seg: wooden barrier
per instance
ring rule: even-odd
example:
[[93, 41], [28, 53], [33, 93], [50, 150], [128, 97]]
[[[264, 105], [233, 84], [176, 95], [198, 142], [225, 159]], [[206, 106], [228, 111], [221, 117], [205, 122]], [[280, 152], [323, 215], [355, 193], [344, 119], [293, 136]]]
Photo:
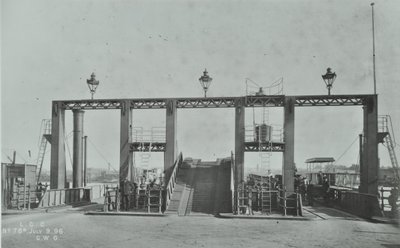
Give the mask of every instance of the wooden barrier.
[[77, 188], [73, 189], [56, 189], [46, 190], [40, 201], [38, 205], [39, 208], [42, 208], [58, 206], [73, 204], [85, 202], [90, 202], [91, 200], [85, 192], [85, 190], [87, 191], [91, 191], [91, 189], [80, 188]]

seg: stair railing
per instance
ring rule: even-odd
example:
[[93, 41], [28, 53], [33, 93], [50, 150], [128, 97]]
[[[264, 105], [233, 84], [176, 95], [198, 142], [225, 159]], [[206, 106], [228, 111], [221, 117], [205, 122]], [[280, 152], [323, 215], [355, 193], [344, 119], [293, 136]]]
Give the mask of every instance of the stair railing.
[[176, 184], [177, 176], [179, 169], [182, 163], [183, 157], [182, 153], [180, 153], [177, 160], [175, 161], [173, 170], [166, 186], [166, 190], [165, 209], [167, 209], [168, 208], [170, 201], [172, 197], [173, 192]]

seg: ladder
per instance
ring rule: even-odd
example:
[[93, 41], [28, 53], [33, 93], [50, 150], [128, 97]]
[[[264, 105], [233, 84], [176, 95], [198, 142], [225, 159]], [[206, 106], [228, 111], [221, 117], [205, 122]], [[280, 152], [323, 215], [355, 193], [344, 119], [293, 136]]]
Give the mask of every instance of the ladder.
[[[139, 147], [140, 153], [140, 160], [139, 167], [142, 169], [147, 171], [146, 174], [146, 178], [148, 178], [148, 168], [150, 163], [151, 155], [151, 150], [152, 142], [150, 137], [150, 141], [148, 136], [152, 137], [150, 136], [152, 135], [148, 135], [148, 131], [144, 130], [143, 131], [143, 127], [133, 127], [132, 130], [132, 138], [134, 142], [136, 142], [140, 143], [140, 149]], [[150, 142], [148, 151], [146, 151], [146, 147], [145, 143], [148, 143], [146, 142]], [[137, 174], [137, 176], [143, 176], [138, 174]], [[136, 159], [136, 156], [134, 156], [134, 159]], [[143, 172], [139, 174], [141, 174], [144, 172], [142, 171]]]
[[[259, 143], [259, 153], [260, 165], [258, 168], [258, 172], [265, 170], [270, 171], [270, 162], [272, 154], [271, 151], [272, 144], [270, 139], [267, 140], [267, 152], [263, 152], [262, 150], [263, 142], [261, 135], [262, 131], [259, 131], [259, 135], [258, 139]], [[270, 125], [269, 124], [269, 108], [264, 106], [263, 108], [262, 117], [262, 124]]]
[[40, 144], [39, 145], [39, 152], [38, 154], [37, 163], [36, 163], [39, 168], [38, 174], [37, 177], [37, 183], [39, 183], [42, 169], [42, 167], [46, 151], [46, 149], [48, 141], [46, 137], [47, 134], [47, 136], [51, 134], [51, 119], [43, 119], [41, 124], [41, 128], [39, 140]]
[[[400, 182], [399, 167], [398, 162], [394, 148], [395, 148], [396, 143], [394, 139], [393, 126], [392, 127], [391, 117], [388, 115], [382, 115], [384, 116], [379, 116], [380, 122], [379, 120], [380, 126], [380, 131], [386, 134], [383, 139], [384, 143], [388, 150], [395, 178], [398, 184]], [[392, 140], [392, 136], [393, 134], [393, 138]]]
[[272, 198], [273, 200], [272, 190], [271, 179], [269, 178], [265, 181], [263, 180], [261, 188], [260, 196], [260, 200], [261, 212], [264, 213], [269, 213], [269, 215], [272, 211], [273, 206], [272, 205]]
[[239, 185], [238, 184], [237, 197], [237, 202], [238, 212], [236, 212], [240, 215], [243, 215], [250, 212], [248, 202], [249, 204], [249, 199], [247, 190], [244, 184], [243, 183]]

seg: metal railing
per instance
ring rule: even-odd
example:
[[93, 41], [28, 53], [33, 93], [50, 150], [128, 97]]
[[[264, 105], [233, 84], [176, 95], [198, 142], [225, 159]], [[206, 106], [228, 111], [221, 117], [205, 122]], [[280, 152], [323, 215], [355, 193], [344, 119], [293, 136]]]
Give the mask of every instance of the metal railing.
[[[272, 128], [271, 139], [268, 141], [266, 142], [283, 142], [283, 128], [281, 125], [275, 124], [271, 124]], [[259, 137], [257, 137], [257, 136], [254, 125], [246, 125], [245, 128], [245, 142], [256, 142], [260, 141]]]
[[[392, 189], [388, 189], [388, 188], [381, 187], [380, 191], [379, 189], [380, 195], [380, 206], [382, 211], [390, 211], [392, 210], [392, 206], [389, 203], [389, 198], [391, 194]], [[396, 198], [396, 204], [399, 205], [399, 196], [397, 200]]]
[[183, 156], [182, 153], [180, 153], [177, 160], [175, 162], [174, 167], [172, 171], [169, 179], [166, 185], [166, 194], [165, 205], [165, 209], [168, 209], [169, 204], [172, 197], [173, 192], [176, 184], [177, 176], [178, 172], [183, 160]]
[[104, 212], [114, 211], [118, 212], [120, 208], [120, 201], [119, 188], [118, 186], [114, 187], [108, 187], [107, 185], [104, 196]]
[[148, 189], [146, 193], [147, 193], [147, 212], [150, 213], [152, 212], [152, 208], [156, 208], [158, 213], [162, 214], [162, 191], [161, 189], [157, 190]]
[[165, 143], [166, 141], [166, 128], [164, 127], [152, 127], [151, 129], [147, 130], [148, 129], [143, 129], [143, 127], [133, 127], [132, 130], [132, 141], [140, 143], [144, 142], [159, 143]]
[[[283, 189], [278, 189], [278, 191], [279, 191], [277, 195], [278, 199], [278, 205], [283, 211], [284, 216], [286, 216], [288, 211], [289, 210], [293, 209], [296, 211], [296, 215], [299, 216], [301, 211], [300, 207], [301, 195], [297, 193], [293, 192], [287, 192], [285, 188]], [[290, 193], [292, 197], [288, 197], [286, 193]], [[288, 202], [292, 202], [292, 204], [288, 204]], [[293, 203], [294, 200], [294, 205]]]

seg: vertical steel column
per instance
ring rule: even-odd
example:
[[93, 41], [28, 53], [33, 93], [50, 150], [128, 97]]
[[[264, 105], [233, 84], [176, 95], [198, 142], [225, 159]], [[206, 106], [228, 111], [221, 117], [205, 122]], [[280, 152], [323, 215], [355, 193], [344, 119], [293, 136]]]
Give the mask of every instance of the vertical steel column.
[[[367, 192], [367, 190], [366, 189], [362, 189], [363, 186], [367, 184], [365, 183], [364, 182], [364, 178], [361, 176], [365, 174], [364, 173], [363, 168], [364, 170], [363, 163], [363, 134], [359, 134], [359, 165], [360, 179], [359, 192]], [[351, 185], [353, 185], [352, 183]]]
[[377, 107], [377, 95], [367, 97], [364, 104], [363, 111], [364, 116], [363, 121], [364, 142], [362, 156], [363, 156], [360, 171], [360, 193], [366, 193], [376, 195], [378, 194], [378, 173], [379, 169], [378, 152], [378, 144], [377, 139], [378, 127], [377, 116], [378, 118]]
[[87, 136], [82, 137], [84, 138], [84, 159], [83, 176], [83, 186], [86, 187], [87, 185]]
[[51, 154], [50, 177], [50, 189], [61, 189], [65, 188], [66, 180], [66, 167], [65, 144], [65, 110], [62, 106], [62, 102], [53, 101], [52, 106], [52, 116], [51, 145]]
[[164, 156], [164, 170], [166, 181], [170, 178], [174, 163], [177, 157], [176, 155], [177, 153], [176, 148], [177, 150], [176, 144], [177, 126], [177, 103], [175, 99], [170, 99], [166, 101], [166, 146]]
[[235, 184], [235, 189], [237, 189], [237, 185], [244, 181], [244, 164], [245, 146], [244, 141], [245, 143], [245, 115], [244, 98], [240, 98], [235, 104], [235, 168], [235, 180], [236, 186]]
[[84, 111], [82, 110], [73, 110], [73, 188], [76, 188], [83, 187], [83, 135]]
[[283, 173], [282, 171], [283, 179], [283, 186], [288, 193], [294, 192], [294, 176], [295, 172], [294, 153], [294, 145], [295, 123], [295, 107], [294, 105], [295, 101], [295, 97], [285, 97], [284, 104], [284, 137], [285, 149], [283, 153]]
[[129, 177], [133, 174], [129, 172], [132, 168], [132, 154], [130, 151], [130, 145], [132, 142], [132, 117], [131, 104], [129, 100], [125, 100], [121, 102], [122, 109], [121, 107], [120, 133], [120, 169], [119, 173], [120, 177], [120, 182], [122, 182], [125, 178], [131, 181], [134, 179]]

